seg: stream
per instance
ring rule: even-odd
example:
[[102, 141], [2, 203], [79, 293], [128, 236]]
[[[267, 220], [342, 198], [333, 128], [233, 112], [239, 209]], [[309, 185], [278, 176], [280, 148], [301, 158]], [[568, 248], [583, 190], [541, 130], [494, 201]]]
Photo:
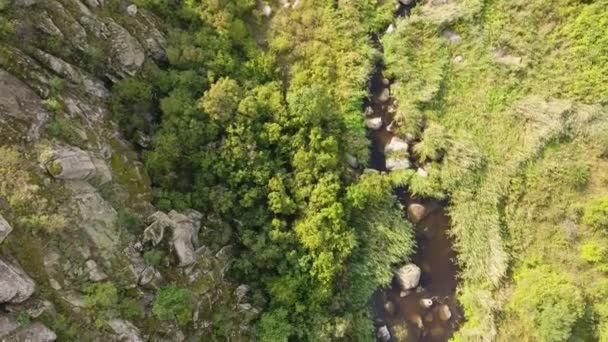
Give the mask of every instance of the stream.
[[[405, 189], [396, 189], [396, 194], [405, 209], [404, 217], [408, 216], [407, 208], [411, 205], [422, 205], [425, 209], [425, 214], [415, 225], [415, 233], [418, 251], [411, 257], [411, 262], [419, 267], [421, 271], [420, 281], [417, 288], [404, 292], [395, 279], [390, 287], [377, 289], [370, 303], [380, 341], [410, 342], [447, 341], [463, 320], [463, 312], [456, 299], [456, 293], [458, 268], [455, 262], [456, 258], [451, 239], [447, 232], [450, 226], [450, 219], [446, 212], [447, 203], [411, 197]], [[384, 149], [394, 136], [390, 127], [394, 111], [394, 100], [386, 95], [392, 82], [383, 77], [383, 66], [378, 64], [369, 83], [370, 98], [364, 103], [367, 119], [382, 118], [382, 125], [377, 129], [368, 129], [368, 135], [371, 141], [371, 153], [370, 168], [387, 172]], [[396, 12], [397, 16], [408, 15], [412, 6], [399, 7]], [[382, 47], [379, 38], [374, 38], [374, 45], [382, 52]], [[414, 168], [421, 167], [413, 160], [409, 160]], [[391, 337], [381, 332], [387, 329]], [[411, 146], [410, 142], [409, 147], [412, 156]]]

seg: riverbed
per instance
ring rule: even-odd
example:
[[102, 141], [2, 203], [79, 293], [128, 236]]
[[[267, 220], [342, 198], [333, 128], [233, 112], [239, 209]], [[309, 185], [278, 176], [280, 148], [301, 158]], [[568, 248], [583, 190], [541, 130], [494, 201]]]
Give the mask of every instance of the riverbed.
[[[404, 208], [404, 219], [408, 219], [407, 208], [414, 203], [423, 205], [426, 209], [424, 217], [414, 225], [418, 251], [411, 258], [411, 262], [418, 266], [422, 271], [419, 285], [415, 290], [403, 291], [395, 281], [388, 288], [378, 289], [372, 298], [371, 305], [377, 328], [387, 325], [393, 341], [423, 342], [428, 341], [447, 341], [452, 335], [464, 318], [461, 308], [456, 299], [457, 273], [456, 257], [449, 234], [450, 220], [446, 212], [447, 203], [425, 199], [412, 198], [405, 189], [396, 189], [396, 193]], [[393, 136], [391, 124], [395, 107], [392, 97], [387, 100], [386, 95], [392, 81], [384, 78], [382, 65], [377, 65], [369, 83], [370, 98], [365, 103], [367, 118], [381, 118], [382, 124], [379, 129], [369, 129], [368, 135], [371, 141], [371, 154], [370, 167], [382, 171], [386, 171], [384, 148]], [[374, 39], [375, 46], [381, 51], [380, 39]], [[411, 160], [413, 168], [421, 167]], [[412, 142], [410, 142], [410, 155], [413, 155], [411, 150]], [[397, 14], [407, 14], [407, 10]], [[446, 307], [450, 317], [446, 313]]]

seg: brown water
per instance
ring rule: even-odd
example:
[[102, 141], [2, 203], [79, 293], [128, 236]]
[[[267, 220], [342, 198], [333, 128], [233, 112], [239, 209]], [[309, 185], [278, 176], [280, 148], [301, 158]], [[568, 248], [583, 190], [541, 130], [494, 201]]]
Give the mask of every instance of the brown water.
[[[450, 220], [445, 211], [445, 203], [429, 200], [411, 198], [405, 189], [399, 189], [395, 192], [406, 209], [411, 203], [422, 203], [427, 209], [427, 216], [414, 226], [418, 250], [411, 261], [422, 269], [420, 284], [417, 289], [404, 294], [395, 282], [388, 288], [377, 290], [372, 299], [371, 305], [377, 327], [387, 325], [393, 337], [391, 341], [421, 341], [447, 341], [464, 318], [462, 311], [455, 297], [458, 271], [455, 261], [455, 253], [452, 247], [452, 242], [447, 232], [450, 226]], [[394, 111], [394, 103], [392, 97], [387, 101], [382, 101], [381, 94], [392, 82], [383, 78], [381, 65], [378, 65], [369, 83], [371, 97], [364, 106], [373, 108], [373, 114], [367, 117], [382, 117], [383, 127], [378, 131], [369, 130], [369, 137], [372, 143], [370, 167], [386, 172], [384, 147], [394, 135], [386, 129], [391, 123]], [[447, 305], [451, 313], [450, 320], [440, 320], [439, 311], [442, 305]], [[423, 299], [432, 299], [432, 307], [426, 308], [419, 303]], [[406, 328], [408, 338], [399, 338], [398, 330]], [[394, 307], [394, 312], [385, 309], [386, 302], [391, 302]], [[375, 40], [381, 50], [379, 40]]]

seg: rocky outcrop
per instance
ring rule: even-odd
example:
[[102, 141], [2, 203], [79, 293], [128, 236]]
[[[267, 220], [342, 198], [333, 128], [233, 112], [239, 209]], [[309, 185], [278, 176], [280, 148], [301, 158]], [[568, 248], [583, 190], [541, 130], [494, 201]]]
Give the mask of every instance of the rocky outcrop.
[[72, 195], [71, 197], [73, 204], [77, 209], [79, 218], [78, 224], [87, 234], [96, 247], [100, 250], [105, 257], [111, 257], [118, 246], [120, 234], [116, 226], [117, 218], [117, 211], [104, 200], [94, 187], [84, 181], [73, 180], [66, 182], [67, 188], [71, 191]]
[[14, 260], [8, 260], [8, 257], [2, 257], [0, 260], [0, 303], [21, 303], [28, 299], [34, 292], [36, 287], [34, 282]]
[[421, 269], [414, 264], [410, 263], [398, 269], [395, 274], [396, 279], [398, 283], [402, 290], [408, 290], [413, 289], [417, 287], [419, 283], [421, 275]]
[[51, 330], [43, 324], [39, 322], [34, 322], [24, 327], [19, 329], [15, 332], [1, 341], [6, 342], [52, 342], [57, 339], [57, 335]]
[[130, 322], [124, 320], [118, 319], [113, 319], [108, 322], [109, 325], [116, 335], [116, 342], [143, 342], [139, 329]]
[[149, 242], [156, 245], [162, 241], [165, 234], [165, 230], [168, 228], [172, 229], [172, 245], [180, 261], [180, 266], [184, 267], [193, 264], [196, 258], [195, 248], [198, 244], [198, 234], [200, 227], [202, 218], [202, 214], [193, 210], [183, 213], [172, 211], [167, 215], [161, 212], [157, 212], [150, 217], [151, 224], [144, 230], [144, 242]]
[[11, 233], [13, 229], [11, 225], [0, 215], [0, 245], [5, 240], [7, 236]]
[[147, 265], [135, 245], [132, 243], [123, 251], [129, 261], [129, 267], [136, 281], [137, 285], [143, 286], [147, 286], [153, 288], [158, 288], [160, 284], [163, 280], [162, 275], [156, 270], [154, 266]]
[[411, 163], [408, 158], [404, 157], [391, 157], [386, 159], [386, 169], [390, 171], [394, 171], [403, 170], [410, 168], [412, 166]]
[[17, 320], [7, 315], [0, 314], [0, 339], [4, 340], [3, 338], [7, 336], [19, 328], [20, 324], [17, 321]]
[[58, 146], [49, 151], [46, 151], [41, 158], [47, 170], [54, 178], [66, 180], [94, 180], [102, 184], [104, 184], [112, 180], [112, 174], [106, 163], [101, 159], [92, 156], [90, 152], [84, 151], [76, 147], [67, 145]]
[[123, 27], [112, 21], [107, 26], [110, 33], [110, 40], [113, 59], [119, 67], [123, 77], [130, 76], [134, 76], [139, 69], [143, 64], [145, 60], [145, 51], [139, 42]]
[[41, 98], [30, 88], [24, 83], [6, 71], [0, 68], [0, 134], [6, 142], [20, 142], [20, 140], [33, 141], [39, 138], [41, 126], [47, 121], [49, 114], [46, 109], [42, 106]]
[[88, 278], [93, 282], [98, 282], [106, 280], [109, 277], [103, 271], [97, 264], [94, 260], [87, 260], [85, 264], [88, 274]]

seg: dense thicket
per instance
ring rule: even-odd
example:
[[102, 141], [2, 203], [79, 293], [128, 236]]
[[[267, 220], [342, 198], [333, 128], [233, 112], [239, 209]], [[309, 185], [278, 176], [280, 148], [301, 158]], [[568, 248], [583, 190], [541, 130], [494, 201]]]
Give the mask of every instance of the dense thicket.
[[405, 221], [388, 179], [384, 176], [373, 172], [360, 175], [345, 162], [347, 155], [355, 156], [363, 165], [367, 160], [367, 142], [362, 122], [361, 105], [374, 56], [367, 34], [385, 24], [393, 7], [370, 1], [336, 5], [333, 1], [304, 1], [296, 9], [280, 8], [269, 22], [255, 7], [255, 1], [221, 1], [207, 0], [178, 3], [170, 1], [143, 1], [139, 3], [170, 19], [169, 67], [145, 79], [124, 81], [115, 87], [112, 102], [115, 115], [127, 134], [135, 139], [152, 134], [152, 147], [144, 153], [145, 162], [156, 187], [156, 204], [161, 209], [193, 207], [226, 223], [211, 243], [230, 242], [236, 246], [240, 256], [232, 268], [233, 277], [254, 285], [263, 295], [265, 303], [257, 331], [260, 341], [351, 339], [371, 341], [373, 331], [367, 310], [367, 301], [376, 287], [389, 282], [392, 275], [391, 266], [406, 259], [413, 247], [412, 227]]

